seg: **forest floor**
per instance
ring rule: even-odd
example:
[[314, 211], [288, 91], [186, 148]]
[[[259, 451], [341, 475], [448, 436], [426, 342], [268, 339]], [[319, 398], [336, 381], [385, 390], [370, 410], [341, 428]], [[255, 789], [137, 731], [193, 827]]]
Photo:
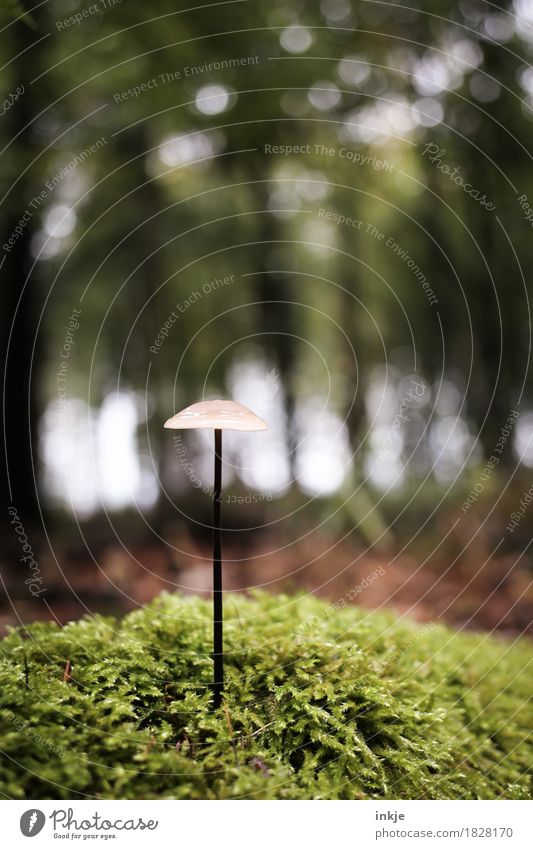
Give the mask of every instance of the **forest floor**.
[[[477, 556], [424, 559], [403, 553], [385, 555], [359, 548], [349, 540], [341, 541], [316, 533], [298, 542], [280, 547], [278, 539], [264, 535], [255, 537], [244, 534], [245, 542], [238, 547], [230, 534], [224, 542], [224, 589], [242, 593], [256, 586], [271, 592], [296, 592], [313, 593], [340, 607], [353, 603], [372, 610], [387, 608], [421, 622], [438, 620], [458, 628], [533, 635], [533, 576], [530, 565], [512, 554], [491, 558], [478, 551]], [[21, 579], [21, 565], [13, 555], [1, 563], [6, 599], [0, 617], [0, 629], [4, 631], [6, 625], [53, 619], [62, 624], [90, 612], [116, 615], [146, 604], [162, 591], [209, 596], [211, 591], [211, 545], [208, 537], [204, 543], [183, 532], [173, 542], [173, 547], [156, 544], [137, 543], [128, 548], [107, 542], [94, 546], [90, 556], [85, 549], [71, 547], [55, 553], [56, 560], [49, 554], [41, 553], [38, 558], [43, 591], [38, 597], [32, 596]]]

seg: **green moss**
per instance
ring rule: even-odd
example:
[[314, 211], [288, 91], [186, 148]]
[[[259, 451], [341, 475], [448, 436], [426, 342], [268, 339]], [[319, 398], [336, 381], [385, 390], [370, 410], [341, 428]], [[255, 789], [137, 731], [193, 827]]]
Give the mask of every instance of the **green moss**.
[[[200, 599], [166, 595], [119, 621], [95, 617], [61, 627], [43, 623], [14, 631], [0, 643], [1, 793], [14, 798], [279, 798], [283, 799], [390, 798], [531, 798], [533, 714], [530, 689], [533, 647], [525, 641], [509, 643], [485, 636], [453, 632], [441, 626], [422, 626], [352, 607], [336, 610], [313, 598], [274, 597], [260, 594], [251, 600], [233, 596], [226, 597], [226, 710], [213, 717], [209, 707], [211, 606]], [[71, 677], [65, 676], [66, 661], [71, 662]]]

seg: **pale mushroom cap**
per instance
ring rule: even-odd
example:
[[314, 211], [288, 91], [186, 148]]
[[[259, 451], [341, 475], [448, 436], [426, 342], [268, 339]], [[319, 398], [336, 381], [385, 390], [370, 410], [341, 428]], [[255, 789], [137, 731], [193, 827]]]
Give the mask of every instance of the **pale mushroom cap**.
[[189, 406], [166, 421], [164, 427], [172, 429], [183, 429], [204, 428], [227, 429], [246, 431], [259, 431], [268, 429], [266, 422], [246, 407], [234, 401], [217, 399], [202, 401]]

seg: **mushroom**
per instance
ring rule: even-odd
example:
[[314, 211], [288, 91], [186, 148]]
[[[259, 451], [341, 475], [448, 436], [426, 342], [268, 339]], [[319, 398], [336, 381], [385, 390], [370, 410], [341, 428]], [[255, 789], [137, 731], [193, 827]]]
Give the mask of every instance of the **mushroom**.
[[207, 400], [190, 405], [166, 421], [164, 427], [171, 429], [200, 429], [213, 428], [215, 448], [213, 497], [213, 619], [214, 649], [213, 654], [214, 668], [213, 695], [213, 708], [220, 708], [224, 686], [223, 655], [223, 608], [222, 585], [221, 528], [221, 484], [222, 462], [222, 430], [259, 431], [268, 429], [266, 422], [245, 406], [230, 400]]

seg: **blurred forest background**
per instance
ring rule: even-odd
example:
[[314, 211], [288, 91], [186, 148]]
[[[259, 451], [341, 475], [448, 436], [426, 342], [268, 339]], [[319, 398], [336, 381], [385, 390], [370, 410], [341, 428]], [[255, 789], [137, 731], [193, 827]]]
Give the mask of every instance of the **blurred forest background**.
[[51, 0], [34, 6], [4, 0], [0, 17], [3, 107], [1, 122], [1, 310], [4, 380], [4, 531], [0, 555], [5, 599], [1, 624], [51, 616], [61, 622], [89, 611], [114, 612], [146, 602], [162, 589], [210, 592], [212, 449], [210, 434], [163, 431], [165, 418], [202, 397], [233, 397], [269, 421], [269, 433], [225, 435], [223, 520], [226, 588], [304, 589], [338, 602], [391, 607], [422, 620], [439, 617], [465, 627], [528, 631], [533, 609], [530, 543], [533, 453], [533, 399], [530, 372], [530, 296], [532, 262], [533, 0], [496, 3], [462, 0], [424, 9], [376, 0], [234, 0], [181, 9], [167, 0], [138, 5], [130, 0]]

